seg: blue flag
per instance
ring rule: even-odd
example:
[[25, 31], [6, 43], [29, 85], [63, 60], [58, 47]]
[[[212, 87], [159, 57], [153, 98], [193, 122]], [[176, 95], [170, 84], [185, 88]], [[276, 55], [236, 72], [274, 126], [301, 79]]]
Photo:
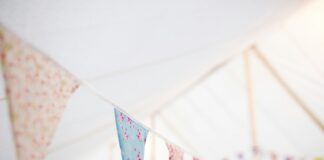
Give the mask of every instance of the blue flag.
[[118, 134], [119, 144], [121, 150], [122, 158], [124, 160], [143, 160], [144, 156], [144, 151], [146, 139], [148, 134], [148, 130], [139, 124], [138, 124], [131, 119], [123, 113], [116, 109], [114, 109], [115, 115], [116, 126]]

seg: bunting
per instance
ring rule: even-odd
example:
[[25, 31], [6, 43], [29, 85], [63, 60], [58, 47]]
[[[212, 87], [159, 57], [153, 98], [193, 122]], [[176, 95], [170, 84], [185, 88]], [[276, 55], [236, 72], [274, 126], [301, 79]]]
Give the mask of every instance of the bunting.
[[[6, 92], [17, 154], [17, 159], [22, 160], [41, 160], [45, 159], [48, 149], [58, 124], [66, 106], [68, 100], [79, 86], [79, 81], [47, 57], [37, 51], [24, 43], [12, 34], [6, 31], [0, 26], [0, 56], [3, 68], [4, 78], [6, 85]], [[114, 107], [115, 118], [118, 138], [123, 160], [143, 160], [146, 140], [149, 131], [143, 126], [137, 123], [124, 113]], [[259, 159], [266, 158], [273, 160], [282, 159], [282, 157], [287, 160], [300, 159], [298, 156], [281, 156], [273, 152], [266, 152], [255, 145], [252, 149], [252, 156]], [[166, 142], [166, 146], [169, 152], [169, 160], [184, 160], [184, 151], [173, 144]], [[243, 160], [248, 159], [250, 154], [246, 155], [241, 152], [236, 155], [235, 159]], [[314, 160], [324, 160], [324, 157], [315, 157]], [[199, 160], [199, 158], [189, 156], [193, 160]]]
[[243, 153], [239, 153], [238, 152], [237, 157], [239, 160], [243, 160], [244, 158], [244, 154]]
[[16, 37], [2, 28], [0, 26], [0, 52], [6, 86], [6, 91], [15, 143], [17, 155], [17, 159], [22, 160], [41, 160], [45, 159], [46, 154], [54, 134], [56, 128], [62, 115], [68, 100], [71, 95], [79, 86], [79, 82], [52, 61], [29, 46], [23, 43]]
[[167, 149], [168, 147], [169, 155], [169, 160], [183, 160], [183, 151], [179, 148], [178, 147], [173, 145], [174, 144], [166, 143]]
[[139, 124], [135, 122], [130, 118], [123, 113], [116, 109], [114, 109], [115, 114], [115, 118], [118, 135], [120, 150], [121, 148], [122, 159], [125, 160], [143, 160], [144, 158], [144, 152], [146, 140], [148, 134], [148, 130]]
[[272, 152], [270, 154], [271, 160], [277, 160], [278, 158], [276, 153]]

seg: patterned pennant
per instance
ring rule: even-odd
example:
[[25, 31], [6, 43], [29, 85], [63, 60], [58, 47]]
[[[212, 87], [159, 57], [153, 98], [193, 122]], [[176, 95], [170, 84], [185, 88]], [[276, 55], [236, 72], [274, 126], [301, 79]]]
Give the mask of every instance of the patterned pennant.
[[144, 158], [144, 152], [146, 140], [149, 131], [139, 124], [135, 122], [130, 118], [123, 113], [116, 109], [114, 109], [115, 114], [115, 118], [118, 135], [119, 143], [123, 160], [143, 160]]
[[270, 153], [271, 159], [272, 160], [277, 160], [278, 158], [276, 153], [272, 152]]
[[253, 146], [252, 149], [252, 154], [255, 156], [257, 156], [261, 154], [261, 151], [259, 147], [257, 146]]
[[16, 37], [2, 28], [0, 26], [0, 52], [6, 86], [6, 93], [8, 100], [10, 114], [18, 159], [23, 160], [40, 160], [45, 159], [46, 154], [54, 133], [61, 117], [68, 100], [71, 95], [79, 86], [79, 82], [53, 62], [46, 57], [22, 42]]
[[169, 153], [169, 160], [183, 160], [183, 151], [179, 148], [173, 145], [174, 144], [166, 143]]
[[237, 157], [239, 160], [243, 160], [244, 158], [244, 157], [243, 153], [239, 153], [238, 152]]

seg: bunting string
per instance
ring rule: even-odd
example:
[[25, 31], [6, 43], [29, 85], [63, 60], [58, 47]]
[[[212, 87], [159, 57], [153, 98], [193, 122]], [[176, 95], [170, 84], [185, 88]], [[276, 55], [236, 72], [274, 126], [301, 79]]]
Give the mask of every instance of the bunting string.
[[[181, 141], [187, 146], [193, 150], [193, 151], [197, 152], [197, 149], [190, 143], [189, 142], [179, 131], [180, 130], [177, 130], [175, 126], [173, 126], [171, 122], [169, 122], [161, 113], [159, 116], [160, 118], [168, 128], [170, 128], [174, 133], [180, 140]], [[179, 148], [178, 145], [177, 147]]]
[[[41, 150], [39, 155], [32, 153], [26, 142], [21, 137], [16, 140], [16, 146], [18, 149], [18, 157], [24, 159], [29, 159], [25, 157], [30, 157], [38, 159], [44, 159], [47, 147], [49, 146], [53, 133], [64, 108], [64, 104], [69, 96], [81, 85], [88, 89], [92, 93], [104, 101], [110, 104], [115, 111], [116, 125], [118, 133], [120, 147], [126, 149], [127, 153], [122, 150], [122, 156], [124, 160], [131, 157], [137, 157], [137, 159], [142, 159], [144, 152], [139, 152], [144, 146], [148, 132], [153, 134], [165, 141], [170, 154], [169, 155], [169, 160], [182, 160], [184, 152], [185, 153], [202, 158], [199, 154], [186, 151], [181, 147], [146, 125], [137, 120], [126, 111], [117, 103], [103, 94], [90, 84], [88, 81], [82, 80], [68, 71], [48, 56], [39, 51], [34, 47], [30, 47], [34, 50], [31, 52], [39, 54], [39, 58], [38, 56], [23, 55], [27, 57], [14, 57], [16, 55], [9, 57], [11, 61], [8, 62], [8, 57], [1, 57], [5, 64], [7, 71], [9, 66], [20, 65], [27, 65], [25, 66], [19, 66], [21, 70], [12, 70], [8, 73], [5, 73], [5, 77], [7, 85], [17, 90], [11, 91], [13, 90], [7, 91], [7, 97], [0, 98], [0, 100], [6, 100], [7, 98], [12, 102], [13, 96], [17, 102], [29, 104], [30, 99], [35, 97], [29, 97], [29, 99], [18, 101], [22, 95], [20, 95], [19, 89], [23, 88], [27, 92], [34, 92], [36, 97], [43, 96], [50, 94], [54, 97], [63, 97], [62, 101], [54, 102], [51, 106], [55, 108], [60, 108], [56, 112], [53, 117], [54, 120], [47, 121], [47, 111], [44, 117], [36, 117], [33, 122], [45, 120], [41, 126], [49, 126], [51, 127], [46, 129], [45, 135], [41, 135], [42, 139], [33, 139], [37, 145], [32, 149]], [[47, 76], [46, 78], [50, 79], [57, 76], [58, 80], [54, 79], [55, 83], [59, 80], [64, 87], [58, 88], [60, 90], [55, 90], [51, 88], [43, 88], [37, 85], [35, 91], [19, 79], [21, 86], [14, 86], [16, 83], [16, 77], [23, 76], [29, 76], [27, 71], [31, 64], [20, 64], [21, 58], [25, 58], [40, 65], [31, 66], [36, 68], [37, 73], [31, 73], [37, 75], [42, 78], [35, 80], [40, 80], [42, 86], [47, 82], [40, 76]], [[11, 107], [11, 115], [14, 126], [14, 131], [16, 135], [21, 136], [21, 132], [20, 129], [30, 125], [25, 122], [26, 119], [19, 119], [20, 114], [17, 110], [20, 108]], [[214, 67], [197, 80], [192, 83], [191, 88], [208, 77], [208, 76], [228, 62], [228, 60], [223, 63]], [[140, 141], [134, 145], [141, 147], [139, 149], [134, 151], [122, 142], [123, 140], [127, 140], [131, 138], [140, 139]], [[261, 149], [253, 147], [253, 154], [256, 155], [261, 154]], [[36, 104], [43, 104], [47, 99], [40, 100], [36, 99]], [[135, 134], [130, 134], [137, 137], [131, 137], [127, 134], [122, 134], [134, 130]], [[14, 40], [23, 46], [32, 46], [26, 44], [20, 40]], [[31, 132], [39, 131], [41, 129], [33, 127]], [[271, 157], [274, 159], [278, 158], [276, 154], [271, 153]], [[23, 112], [23, 117], [28, 117], [30, 113]], [[25, 73], [27, 75], [19, 75], [17, 71]], [[178, 96], [187, 91], [188, 88], [179, 93]], [[243, 158], [243, 154], [238, 154], [239, 159]], [[55, 68], [51, 66], [58, 66], [59, 71], [55, 70]], [[44, 65], [40, 59], [45, 59]], [[51, 87], [56, 86], [56, 84], [51, 84]], [[52, 102], [52, 98], [48, 100]], [[196, 160], [199, 158], [194, 158], [192, 159]], [[2, 27], [0, 25], [0, 32]], [[293, 159], [289, 157], [286, 159]], [[255, 47], [254, 50], [258, 51]], [[48, 73], [43, 75], [42, 73]], [[49, 90], [51, 92], [45, 92]], [[254, 54], [259, 54], [258, 52]]]
[[[151, 133], [155, 134], [158, 137], [165, 141], [166, 143], [173, 144], [179, 148], [182, 148], [171, 141], [146, 125], [138, 121], [128, 114], [128, 112], [127, 112], [119, 106], [115, 102], [110, 99], [106, 97], [101, 93], [95, 89], [92, 85], [85, 81], [81, 81], [81, 84], [87, 87], [91, 92], [95, 94], [103, 100], [110, 104], [114, 106], [115, 109], [117, 109], [122, 112], [127, 116], [131, 118], [135, 123], [137, 123], [145, 128]], [[192, 153], [183, 149], [182, 149], [185, 153], [199, 157], [203, 157], [202, 156], [196, 153], [192, 154]]]
[[[112, 100], [108, 98], [103, 94], [97, 90], [88, 82], [79, 78], [57, 63], [50, 57], [44, 54], [42, 54], [42, 56], [47, 58], [48, 60], [49, 61], [55, 65], [59, 66], [62, 70], [62, 71], [67, 73], [71, 75], [78, 81], [78, 85], [82, 85], [95, 95], [104, 101], [112, 105], [111, 107], [118, 110], [130, 118], [136, 123], [140, 125], [146, 129], [146, 130], [155, 135], [166, 142], [168, 144], [173, 144], [174, 147], [180, 148], [183, 152], [193, 156], [202, 157], [202, 156], [196, 153], [193, 153], [183, 149], [183, 148], [176, 144], [171, 141], [159, 133], [152, 129], [146, 125], [140, 122], [123, 109], [125, 107], [122, 107]], [[30, 44], [29, 45], [26, 41], [22, 41], [17, 39], [17, 43], [18, 42], [24, 46], [28, 46], [33, 49], [34, 53], [38, 53], [39, 54], [43, 53]], [[14, 37], [15, 39], [17, 36], [1, 25], [0, 26], [0, 31], [1, 31], [5, 32], [2, 34], [6, 34], [9, 33], [9, 35]], [[42, 158], [45, 155], [41, 155]]]

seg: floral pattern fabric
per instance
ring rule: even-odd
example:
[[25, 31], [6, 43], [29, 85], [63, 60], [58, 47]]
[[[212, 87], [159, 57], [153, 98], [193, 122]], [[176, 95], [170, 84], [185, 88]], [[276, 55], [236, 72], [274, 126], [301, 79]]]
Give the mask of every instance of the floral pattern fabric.
[[79, 82], [63, 69], [46, 57], [22, 42], [12, 34], [0, 27], [0, 52], [6, 86], [6, 92], [9, 108], [17, 155], [17, 159], [22, 160], [44, 160], [47, 152], [57, 126], [62, 115], [68, 100], [71, 95], [79, 86]]
[[166, 143], [169, 153], [169, 160], [183, 160], [183, 151], [179, 148], [178, 147], [173, 145], [173, 144]]
[[119, 144], [121, 150], [122, 158], [124, 160], [143, 160], [144, 158], [144, 152], [146, 140], [148, 134], [148, 130], [139, 124], [135, 122], [130, 118], [123, 113], [116, 109], [114, 109], [115, 115], [116, 126], [118, 134]]

